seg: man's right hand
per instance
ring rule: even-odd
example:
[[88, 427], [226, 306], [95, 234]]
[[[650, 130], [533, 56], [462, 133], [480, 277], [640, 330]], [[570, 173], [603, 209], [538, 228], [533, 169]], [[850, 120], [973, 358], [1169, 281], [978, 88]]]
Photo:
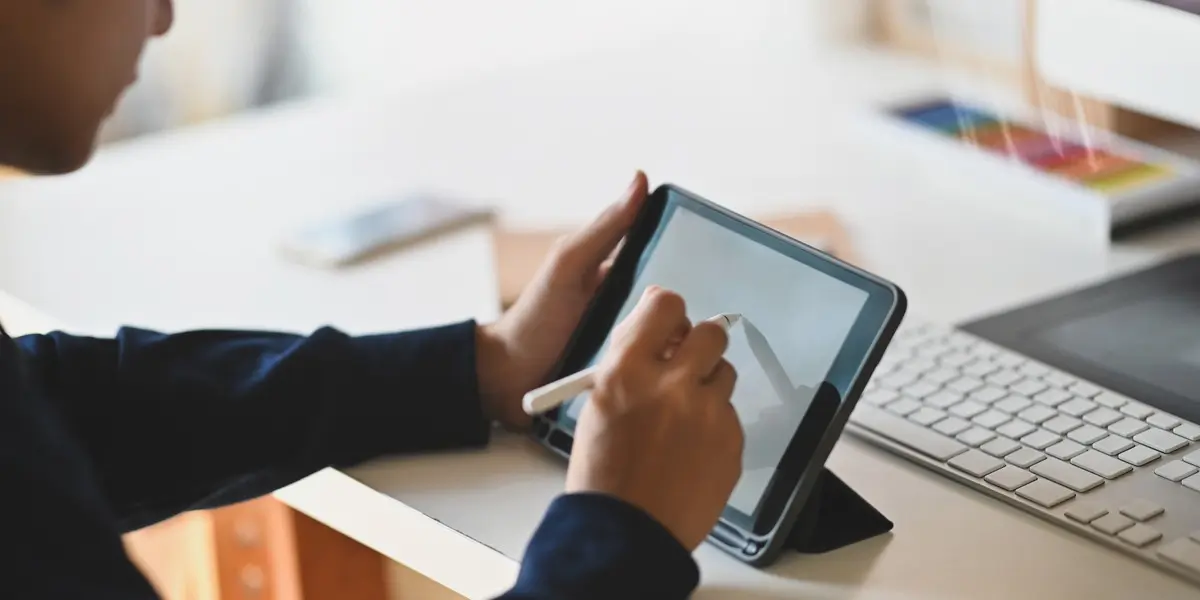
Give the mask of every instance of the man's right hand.
[[716, 324], [704, 322], [691, 326], [682, 297], [654, 286], [648, 289], [631, 315], [617, 327], [611, 346], [599, 365], [594, 390], [579, 419], [565, 488], [568, 493], [589, 492], [607, 494], [641, 508], [667, 528], [689, 551], [696, 549], [715, 526], [741, 474], [743, 434], [738, 418], [730, 401], [736, 377], [733, 367], [722, 357], [729, 341], [726, 332]]

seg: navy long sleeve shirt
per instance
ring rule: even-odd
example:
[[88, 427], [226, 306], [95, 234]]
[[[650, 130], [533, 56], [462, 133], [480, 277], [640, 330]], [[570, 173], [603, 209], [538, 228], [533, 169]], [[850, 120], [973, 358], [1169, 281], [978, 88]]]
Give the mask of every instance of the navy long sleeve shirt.
[[[0, 521], [0, 567], [6, 596], [17, 598], [153, 599], [156, 593], [126, 555], [120, 535], [188, 510], [212, 508], [260, 496], [329, 466], [345, 467], [382, 455], [484, 446], [490, 429], [481, 412], [475, 365], [475, 323], [463, 323], [399, 334], [352, 337], [327, 327], [309, 336], [251, 332], [197, 331], [169, 335], [127, 327], [110, 340], [55, 333], [11, 339], [0, 329]], [[651, 598], [668, 600], [688, 596], [698, 583], [698, 570], [690, 554], [656, 520], [633, 506], [603, 495], [575, 494], [555, 498], [529, 544], [516, 585], [501, 598], [512, 600]]]

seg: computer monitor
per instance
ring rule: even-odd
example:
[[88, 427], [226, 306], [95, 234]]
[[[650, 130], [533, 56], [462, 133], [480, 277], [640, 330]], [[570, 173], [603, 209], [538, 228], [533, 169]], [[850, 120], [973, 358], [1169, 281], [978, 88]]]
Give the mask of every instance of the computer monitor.
[[1169, 121], [1200, 129], [1200, 0], [1035, 0], [1035, 65], [1042, 78], [1052, 86]]

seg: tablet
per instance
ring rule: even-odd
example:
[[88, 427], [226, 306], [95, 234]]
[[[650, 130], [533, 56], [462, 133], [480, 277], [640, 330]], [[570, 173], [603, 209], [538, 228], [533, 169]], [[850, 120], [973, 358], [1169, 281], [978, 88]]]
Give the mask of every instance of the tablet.
[[[905, 313], [906, 299], [899, 287], [674, 186], [665, 184], [652, 194], [632, 228], [608, 276], [575, 333], [553, 379], [564, 377], [596, 363], [607, 347], [612, 329], [633, 309], [646, 286], [657, 285], [680, 294], [685, 301], [693, 323], [721, 313], [740, 313], [744, 318], [730, 330], [726, 357], [739, 373], [732, 400], [745, 431], [743, 473], [709, 541], [742, 560], [760, 566], [772, 562], [784, 548], [788, 534], [860, 394]], [[565, 457], [570, 455], [577, 416], [587, 399], [586, 393], [535, 419], [534, 435], [539, 442]]]

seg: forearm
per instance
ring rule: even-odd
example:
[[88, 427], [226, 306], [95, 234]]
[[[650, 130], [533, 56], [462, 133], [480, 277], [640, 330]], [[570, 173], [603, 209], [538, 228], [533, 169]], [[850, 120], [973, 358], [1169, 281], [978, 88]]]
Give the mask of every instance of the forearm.
[[483, 445], [489, 431], [480, 409], [475, 362], [475, 324], [469, 323], [399, 334], [353, 338], [330, 328], [305, 336], [270, 333], [201, 331], [169, 335], [127, 328], [110, 340], [84, 338], [57, 333], [19, 339], [29, 358], [32, 378], [62, 415], [91, 458], [123, 528], [134, 529], [187, 509], [217, 506], [262, 495], [327, 466], [346, 466], [386, 454]]

